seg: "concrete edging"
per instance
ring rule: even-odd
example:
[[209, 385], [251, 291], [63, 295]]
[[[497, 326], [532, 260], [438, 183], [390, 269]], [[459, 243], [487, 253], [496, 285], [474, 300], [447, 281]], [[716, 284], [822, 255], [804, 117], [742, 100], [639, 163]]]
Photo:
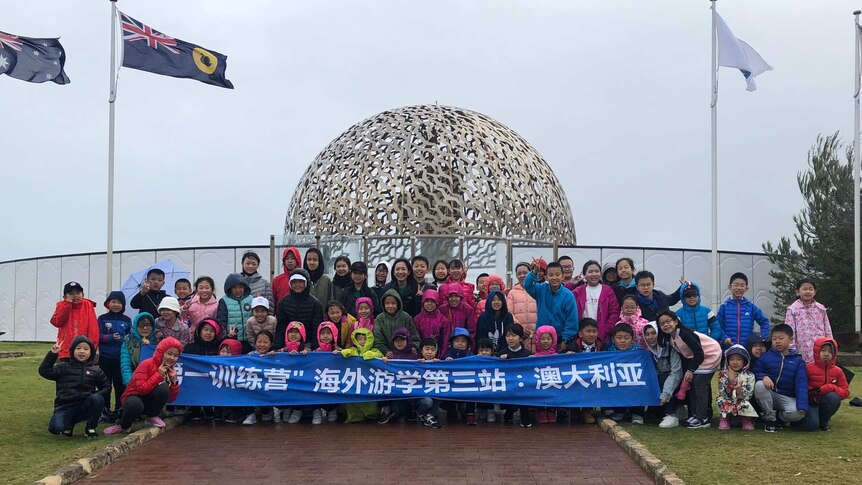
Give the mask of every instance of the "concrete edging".
[[681, 479], [643, 445], [611, 419], [599, 418], [598, 423], [602, 430], [609, 434], [638, 464], [647, 473], [654, 479], [656, 484], [661, 485], [685, 485], [685, 482]]
[[40, 485], [59, 485], [72, 483], [87, 476], [97, 470], [121, 458], [133, 450], [150, 441], [168, 429], [172, 428], [183, 422], [183, 416], [178, 416], [165, 419], [166, 428], [160, 429], [150, 425], [112, 442], [105, 448], [92, 453], [88, 456], [80, 459], [67, 466], [57, 470], [54, 474], [45, 477], [34, 483]]

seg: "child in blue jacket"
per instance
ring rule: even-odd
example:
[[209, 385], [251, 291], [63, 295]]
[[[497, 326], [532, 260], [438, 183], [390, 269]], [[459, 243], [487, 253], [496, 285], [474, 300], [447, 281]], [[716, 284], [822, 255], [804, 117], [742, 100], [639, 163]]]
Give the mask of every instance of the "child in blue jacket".
[[718, 319], [711, 309], [701, 304], [701, 293], [698, 285], [690, 281], [689, 284], [681, 286], [679, 291], [681, 299], [683, 303], [680, 309], [676, 311], [677, 315], [682, 323], [688, 328], [708, 336], [720, 342], [722, 332]]
[[778, 324], [772, 330], [771, 337], [772, 347], [759, 358], [755, 364], [753, 371], [757, 380], [754, 389], [754, 394], [762, 410], [765, 423], [764, 428], [765, 432], [776, 432], [782, 427], [777, 420], [777, 411], [781, 411], [782, 420], [786, 422], [797, 422], [804, 418], [809, 408], [808, 397], [808, 379], [805, 360], [790, 345], [793, 340], [793, 330], [788, 324]]
[[753, 325], [756, 321], [760, 326], [760, 334], [765, 335], [769, 334], [770, 326], [769, 320], [755, 304], [743, 296], [748, 291], [748, 279], [745, 274], [738, 272], [732, 275], [728, 286], [731, 296], [723, 302], [718, 311], [717, 316], [722, 331], [720, 337], [717, 339], [725, 350], [735, 344], [746, 345], [748, 337], [753, 329]]

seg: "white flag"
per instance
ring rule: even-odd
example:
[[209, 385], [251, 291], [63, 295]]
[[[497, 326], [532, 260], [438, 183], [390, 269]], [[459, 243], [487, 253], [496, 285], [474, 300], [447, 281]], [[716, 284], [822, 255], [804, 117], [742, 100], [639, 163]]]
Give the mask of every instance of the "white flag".
[[746, 91], [756, 91], [754, 79], [758, 75], [773, 69], [751, 46], [736, 37], [718, 13], [714, 11], [714, 20], [716, 25], [718, 48], [718, 66], [736, 68], [741, 71], [746, 80], [747, 86]]

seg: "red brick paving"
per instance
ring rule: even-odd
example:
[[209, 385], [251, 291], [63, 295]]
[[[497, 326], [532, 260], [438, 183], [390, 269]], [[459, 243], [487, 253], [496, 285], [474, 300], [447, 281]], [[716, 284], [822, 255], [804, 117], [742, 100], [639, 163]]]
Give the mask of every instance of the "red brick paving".
[[304, 422], [296, 425], [262, 423], [251, 427], [224, 424], [192, 423], [172, 429], [118, 461], [96, 472], [80, 483], [89, 484], [144, 483], [150, 484], [275, 483], [299, 483], [308, 484], [372, 482], [376, 484], [414, 483], [424, 485], [464, 483], [611, 484], [653, 484], [652, 480], [611, 438], [596, 425], [577, 425], [573, 426], [539, 425], [531, 429], [499, 424], [468, 427], [461, 424], [451, 424], [436, 430], [410, 423], [381, 425], [375, 423], [310, 425]]

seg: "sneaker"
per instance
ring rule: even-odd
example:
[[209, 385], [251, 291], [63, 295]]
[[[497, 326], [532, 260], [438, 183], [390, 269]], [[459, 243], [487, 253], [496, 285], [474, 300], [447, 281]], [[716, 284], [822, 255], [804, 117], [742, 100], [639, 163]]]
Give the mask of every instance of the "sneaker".
[[467, 413], [466, 418], [466, 424], [472, 426], [474, 426], [478, 424], [477, 417], [475, 413]]
[[289, 416], [287, 423], [290, 424], [296, 424], [300, 422], [302, 417], [303, 412], [302, 409], [296, 409], [292, 410]]
[[611, 421], [612, 420], [618, 422], [623, 420], [625, 416], [624, 413], [615, 413], [610, 416]]
[[110, 423], [115, 423], [117, 420], [117, 413], [113, 412], [106, 408], [102, 412], [100, 419], [101, 422]]
[[242, 421], [242, 416], [241, 416], [236, 412], [231, 411], [227, 415], [224, 420], [225, 422], [230, 424], [234, 424], [238, 423]]
[[323, 423], [322, 409], [313, 409], [312, 425], [319, 425]]
[[526, 415], [521, 418], [520, 426], [523, 428], [532, 428], [534, 424], [533, 418], [528, 415]]
[[674, 428], [679, 426], [679, 422], [678, 418], [674, 415], [666, 415], [662, 420], [659, 425], [660, 428]]
[[590, 411], [584, 411], [582, 414], [583, 422], [586, 424], [594, 424], [596, 423], [596, 419]]
[[327, 420], [327, 422], [332, 423], [337, 421], [338, 417], [337, 410], [333, 410], [329, 411], [325, 411]]
[[103, 432], [106, 435], [111, 435], [123, 433], [127, 433], [131, 432], [131, 427], [127, 428], [122, 428], [121, 424], [117, 424], [104, 429]]
[[272, 409], [272, 419], [273, 423], [278, 424], [282, 423], [282, 412], [283, 411], [278, 408], [274, 407]]
[[746, 431], [750, 431], [755, 429], [755, 425], [753, 419], [749, 417], [742, 417], [741, 420], [741, 425], [742, 429]]
[[262, 410], [261, 416], [261, 420], [264, 422], [269, 422], [273, 421], [274, 413], [272, 412], [272, 408], [269, 408], [269, 412], [263, 412]]
[[827, 424], [820, 427], [820, 430], [824, 432], [828, 432], [831, 431], [831, 427]]
[[158, 428], [162, 428], [166, 427], [164, 422], [160, 417], [156, 416], [157, 417], [151, 417], [146, 420], [146, 424]]
[[684, 421], [684, 425], [688, 425], [689, 424], [696, 419], [694, 416], [690, 416]]
[[689, 429], [698, 429], [709, 428], [712, 424], [708, 421], [702, 421], [699, 419], [695, 418], [687, 423], [686, 422], [685, 427]]
[[635, 424], [640, 425], [644, 424], [644, 420], [642, 416], [636, 414], [632, 414], [631, 416], [631, 420], [632, 424]]
[[73, 436], [73, 429], [75, 428], [69, 428], [69, 429], [61, 431], [61, 434], [65, 436], [69, 437]]
[[99, 435], [95, 428], [89, 428], [85, 429], [85, 434], [87, 438], [94, 439], [99, 437]]
[[210, 407], [203, 407], [203, 419], [206, 421], [219, 421], [223, 420], [223, 415], [221, 412], [217, 413]]
[[496, 416], [495, 412], [492, 411], [494, 410], [489, 410], [486, 414], [486, 422], [489, 423], [495, 423], [496, 421]]
[[441, 423], [433, 413], [429, 413], [419, 417], [420, 422], [425, 426], [434, 429], [438, 429], [442, 427]]
[[393, 415], [384, 411], [381, 411], [379, 415], [377, 420], [378, 424], [387, 424], [392, 419]]
[[256, 414], [253, 412], [249, 414], [248, 414], [244, 420], [243, 419], [242, 425], [246, 426], [250, 426], [256, 424], [257, 422]]
[[776, 421], [766, 421], [764, 425], [764, 431], [768, 433], [774, 433], [780, 430], [781, 429], [779, 425], [778, 425]]
[[719, 423], [719, 429], [722, 430], [727, 430], [731, 429], [731, 426], [729, 418], [725, 417], [721, 417]]

